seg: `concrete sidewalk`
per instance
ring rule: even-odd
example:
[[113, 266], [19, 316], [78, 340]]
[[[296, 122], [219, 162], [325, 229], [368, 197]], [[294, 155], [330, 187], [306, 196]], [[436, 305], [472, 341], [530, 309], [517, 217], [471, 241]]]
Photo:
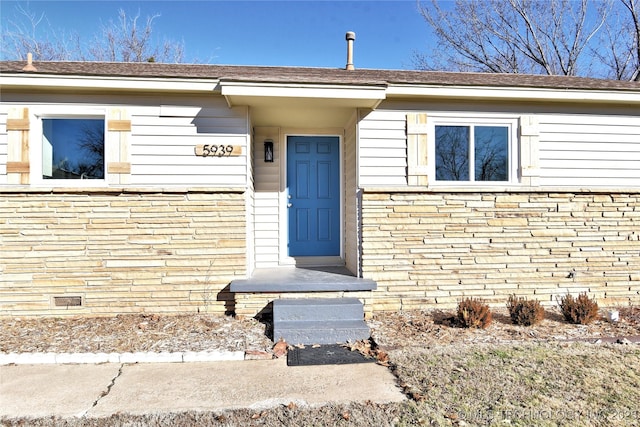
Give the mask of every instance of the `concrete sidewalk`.
[[371, 363], [340, 365], [300, 366], [287, 367], [285, 358], [273, 360], [263, 360], [175, 363], [118, 364], [80, 364], [20, 365], [0, 366], [0, 417], [43, 417], [47, 416], [70, 417], [78, 416], [103, 417], [120, 412], [134, 415], [186, 411], [216, 411], [241, 408], [264, 409], [292, 402], [298, 405], [319, 405], [330, 402], [363, 402], [367, 400], [378, 403], [403, 401], [405, 397], [396, 385], [396, 379], [387, 368]]

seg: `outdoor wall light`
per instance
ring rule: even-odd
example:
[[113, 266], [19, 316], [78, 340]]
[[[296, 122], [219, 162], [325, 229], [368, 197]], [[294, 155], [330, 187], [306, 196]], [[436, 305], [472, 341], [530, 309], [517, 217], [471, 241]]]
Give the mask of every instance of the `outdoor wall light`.
[[274, 147], [273, 140], [269, 139], [268, 139], [264, 141], [264, 161], [267, 162], [273, 162], [274, 160]]

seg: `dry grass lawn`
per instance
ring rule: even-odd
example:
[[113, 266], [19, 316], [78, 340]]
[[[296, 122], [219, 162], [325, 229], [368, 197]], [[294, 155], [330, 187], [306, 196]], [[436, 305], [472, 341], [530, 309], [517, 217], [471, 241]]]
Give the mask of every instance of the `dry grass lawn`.
[[397, 376], [416, 402], [412, 405], [416, 412], [407, 415], [405, 424], [448, 425], [462, 422], [471, 425], [517, 425], [625, 426], [640, 425], [640, 350], [639, 346], [599, 345], [583, 343], [528, 343], [520, 345], [453, 345], [435, 348], [394, 351], [389, 355], [396, 365]]

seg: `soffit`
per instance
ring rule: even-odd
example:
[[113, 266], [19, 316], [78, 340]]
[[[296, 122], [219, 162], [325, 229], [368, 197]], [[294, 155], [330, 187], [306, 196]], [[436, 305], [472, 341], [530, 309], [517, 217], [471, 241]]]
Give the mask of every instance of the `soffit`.
[[249, 106], [254, 126], [315, 127], [343, 127], [355, 109], [374, 109], [386, 98], [385, 86], [330, 85], [259, 83], [220, 81], [220, 92], [226, 99], [229, 106]]

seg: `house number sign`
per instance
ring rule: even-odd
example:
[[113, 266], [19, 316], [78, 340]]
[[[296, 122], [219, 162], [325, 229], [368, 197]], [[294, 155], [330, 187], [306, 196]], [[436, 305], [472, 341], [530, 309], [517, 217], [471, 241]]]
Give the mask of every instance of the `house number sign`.
[[195, 145], [195, 155], [205, 157], [227, 157], [238, 156], [242, 154], [242, 147], [236, 145], [214, 144], [205, 144], [201, 145]]

